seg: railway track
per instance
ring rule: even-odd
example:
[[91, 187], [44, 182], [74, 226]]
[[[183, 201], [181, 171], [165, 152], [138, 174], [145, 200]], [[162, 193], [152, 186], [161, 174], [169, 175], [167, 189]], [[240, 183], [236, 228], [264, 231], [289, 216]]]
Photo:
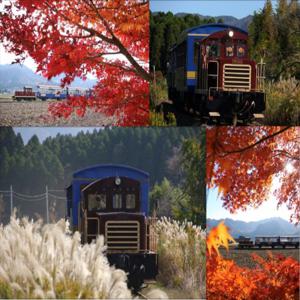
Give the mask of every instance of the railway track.
[[276, 250], [280, 251], [289, 250], [295, 250], [296, 248], [296, 250], [299, 248], [291, 247], [284, 247], [286, 248], [280, 247], [273, 247], [275, 248], [269, 247], [260, 247], [262, 248], [256, 247], [236, 247], [233, 249], [238, 250], [251, 250], [260, 251], [273, 250], [277, 251]]
[[251, 120], [253, 121], [245, 123], [241, 120], [237, 120], [234, 122], [235, 124], [216, 118], [203, 117], [202, 118], [198, 112], [192, 109], [181, 109], [175, 105], [170, 101], [164, 102], [159, 105], [158, 111], [163, 111], [165, 117], [168, 113], [172, 113], [175, 115], [177, 126], [192, 126], [211, 125], [209, 126], [217, 125], [221, 125], [246, 126], [250, 125], [255, 126], [263, 125], [263, 119]]

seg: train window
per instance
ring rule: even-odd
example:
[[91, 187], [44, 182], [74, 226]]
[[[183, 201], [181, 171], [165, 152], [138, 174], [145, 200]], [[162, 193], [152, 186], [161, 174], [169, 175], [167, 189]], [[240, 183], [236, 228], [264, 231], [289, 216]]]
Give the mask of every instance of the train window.
[[246, 53], [245, 48], [245, 46], [243, 45], [238, 45], [237, 48], [237, 56], [240, 57], [244, 57], [245, 55], [245, 51]]
[[134, 209], [135, 207], [135, 194], [127, 194], [126, 197], [126, 208], [129, 209]]
[[113, 207], [114, 209], [118, 209], [122, 208], [122, 194], [114, 194], [113, 197]]
[[213, 44], [207, 47], [209, 47], [208, 49], [208, 53], [209, 57], [218, 57], [220, 54], [219, 45], [217, 44]]
[[231, 45], [227, 45], [226, 48], [226, 56], [228, 57], [232, 57], [234, 54], [234, 45], [230, 44]]
[[89, 194], [88, 197], [88, 207], [89, 211], [102, 210], [106, 208], [106, 195], [104, 194]]

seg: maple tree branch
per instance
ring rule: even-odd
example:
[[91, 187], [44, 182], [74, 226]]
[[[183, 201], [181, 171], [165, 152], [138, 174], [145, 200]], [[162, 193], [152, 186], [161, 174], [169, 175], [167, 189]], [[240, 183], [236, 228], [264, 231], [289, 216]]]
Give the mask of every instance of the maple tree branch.
[[120, 50], [121, 54], [123, 54], [131, 64], [137, 71], [137, 75], [138, 74], [144, 79], [148, 81], [150, 81], [150, 74], [142, 67], [140, 65], [129, 52], [123, 44], [117, 37], [114, 33], [109, 24], [105, 19], [99, 12], [99, 11], [92, 0], [83, 1], [89, 5], [87, 1], [91, 4], [91, 6], [90, 6], [97, 15], [100, 20], [101, 20], [105, 27], [112, 37], [112, 43], [117, 46]]
[[225, 153], [223, 154], [219, 154], [219, 156], [224, 157], [229, 156], [227, 155], [233, 154], [240, 153], [248, 150], [269, 139], [273, 138], [278, 135], [291, 128], [293, 126], [287, 126], [272, 134], [262, 138], [256, 142], [245, 147], [230, 151], [226, 151], [223, 147]]
[[293, 159], [291, 160], [296, 160], [300, 161], [300, 157], [294, 155], [285, 150], [281, 150], [277, 149], [279, 150], [275, 150], [273, 151], [277, 153], [276, 156], [279, 155], [283, 155], [287, 157], [288, 158]]
[[97, 58], [107, 55], [112, 55], [121, 54], [121, 52], [119, 51], [115, 52], [104, 52], [93, 55], [94, 54], [88, 54], [90, 55], [86, 57], [90, 58]]
[[[132, 72], [136, 74], [137, 75], [139, 75], [136, 70], [131, 68], [120, 65], [112, 62], [106, 61], [98, 61], [98, 63], [102, 65], [106, 65], [121, 69], [122, 70], [128, 72]], [[100, 54], [96, 56], [88, 56], [87, 58], [91, 59], [92, 60], [97, 60], [97, 58], [100, 58]]]
[[[109, 38], [96, 30], [92, 28], [87, 27], [77, 22], [72, 21], [69, 17], [59, 11], [54, 7], [47, 1], [45, 1], [46, 6], [57, 13], [59, 15], [67, 21], [76, 26], [92, 34], [97, 36], [104, 41], [111, 45], [117, 46], [122, 54], [125, 56], [132, 66], [136, 69], [136, 73], [145, 80], [150, 81], [151, 77], [149, 73], [139, 64], [124, 46], [122, 43], [115, 35], [107, 22], [101, 15], [96, 8], [96, 11], [97, 15], [100, 19], [112, 37], [110, 38]], [[86, 1], [84, 3], [88, 4]]]

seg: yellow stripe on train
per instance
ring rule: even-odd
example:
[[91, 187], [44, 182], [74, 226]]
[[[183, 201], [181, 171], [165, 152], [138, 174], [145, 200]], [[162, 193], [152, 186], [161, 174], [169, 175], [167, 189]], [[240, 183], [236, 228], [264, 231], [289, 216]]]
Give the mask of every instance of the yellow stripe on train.
[[187, 71], [187, 79], [196, 79], [196, 71]]

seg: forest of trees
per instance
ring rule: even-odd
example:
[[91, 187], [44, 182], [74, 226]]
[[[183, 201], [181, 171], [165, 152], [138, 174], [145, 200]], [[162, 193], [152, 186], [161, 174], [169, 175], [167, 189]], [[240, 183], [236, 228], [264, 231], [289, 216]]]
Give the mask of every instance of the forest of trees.
[[[190, 211], [194, 204], [201, 208], [202, 220], [205, 220], [204, 169], [205, 165], [204, 154], [204, 142], [200, 144], [200, 136], [205, 136], [200, 128], [190, 128], [186, 127], [180, 128], [109, 128], [96, 130], [91, 133], [80, 132], [76, 136], [59, 134], [55, 137], [48, 137], [42, 144], [34, 134], [25, 146], [20, 134], [16, 134], [12, 128], [6, 127], [0, 127], [0, 190], [8, 190], [11, 184], [15, 192], [27, 194], [37, 194], [44, 193], [46, 184], [51, 189], [64, 189], [70, 184], [73, 171], [96, 164], [109, 163], [116, 163], [129, 165], [149, 172], [151, 187], [155, 185], [159, 188], [163, 181], [167, 180], [172, 186], [177, 187], [181, 192], [181, 196], [177, 200], [184, 199], [185, 205]], [[45, 203], [36, 203], [34, 209], [43, 216], [45, 207]], [[183, 214], [199, 223], [199, 215], [195, 218], [191, 216], [200, 212], [198, 207], [192, 214], [182, 211]], [[32, 215], [29, 204], [22, 210]], [[9, 199], [6, 199], [6, 216], [9, 212]], [[64, 203], [58, 204], [57, 209], [63, 210]], [[200, 181], [191, 180], [195, 175]], [[161, 197], [156, 197], [156, 201], [162, 201]], [[175, 211], [178, 205], [173, 203]], [[170, 215], [176, 214], [173, 210]], [[178, 218], [183, 216], [177, 214]], [[202, 171], [202, 175], [198, 174]]]
[[152, 71], [154, 65], [157, 70], [161, 70], [165, 75], [166, 71], [166, 64], [168, 60], [168, 52], [171, 46], [173, 46], [182, 32], [187, 29], [198, 25], [219, 22], [223, 22], [223, 19], [217, 20], [214, 18], [203, 19], [196, 15], [191, 14], [187, 14], [179, 17], [170, 12], [167, 13], [159, 12], [157, 13], [150, 13], [150, 66]]
[[295, 76], [299, 81], [300, 77], [300, 6], [299, 1], [278, 0], [276, 8], [273, 7], [271, 0], [267, 0], [264, 7], [260, 12], [255, 12], [252, 22], [249, 27], [249, 43], [251, 56], [259, 62], [262, 57], [266, 64], [267, 78], [277, 80], [281, 77], [286, 77]]

